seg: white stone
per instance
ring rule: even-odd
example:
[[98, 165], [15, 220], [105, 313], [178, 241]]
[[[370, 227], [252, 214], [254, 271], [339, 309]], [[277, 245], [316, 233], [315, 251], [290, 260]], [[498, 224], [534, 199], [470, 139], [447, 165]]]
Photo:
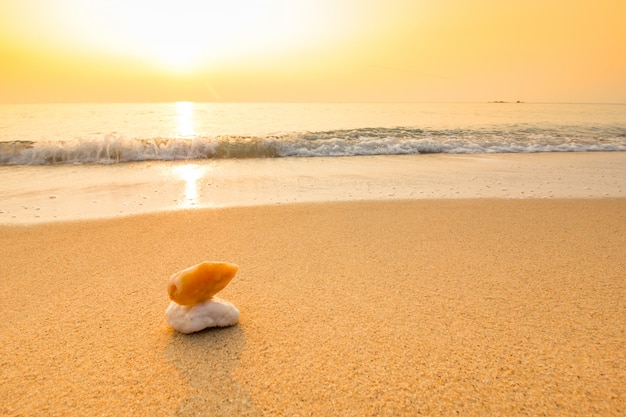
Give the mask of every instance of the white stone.
[[173, 328], [182, 333], [188, 334], [202, 330], [211, 327], [222, 327], [231, 326], [237, 323], [241, 312], [231, 303], [225, 300], [214, 297], [212, 299], [190, 306], [179, 305], [173, 301], [170, 302], [165, 314], [166, 320]]

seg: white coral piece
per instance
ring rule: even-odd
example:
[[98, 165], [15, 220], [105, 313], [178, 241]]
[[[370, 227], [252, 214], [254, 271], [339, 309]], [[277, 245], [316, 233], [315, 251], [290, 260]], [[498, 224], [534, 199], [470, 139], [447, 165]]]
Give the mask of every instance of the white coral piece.
[[182, 333], [186, 334], [196, 332], [211, 327], [222, 327], [231, 326], [237, 323], [241, 312], [231, 303], [225, 300], [214, 297], [212, 299], [190, 306], [180, 305], [173, 301], [171, 301], [166, 311], [165, 316], [166, 320], [173, 328]]

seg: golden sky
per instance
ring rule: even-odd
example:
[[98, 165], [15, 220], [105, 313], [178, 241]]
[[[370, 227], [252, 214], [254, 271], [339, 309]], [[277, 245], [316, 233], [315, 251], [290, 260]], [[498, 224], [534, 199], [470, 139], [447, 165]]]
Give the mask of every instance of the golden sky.
[[626, 102], [626, 0], [167, 0], [0, 0], [0, 103], [47, 102], [243, 101], [397, 102], [522, 100], [532, 102]]

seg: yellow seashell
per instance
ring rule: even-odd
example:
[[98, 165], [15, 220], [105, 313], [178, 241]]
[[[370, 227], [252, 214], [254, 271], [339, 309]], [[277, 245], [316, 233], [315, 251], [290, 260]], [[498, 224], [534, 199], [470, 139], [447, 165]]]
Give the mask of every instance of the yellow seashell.
[[217, 293], [227, 286], [238, 270], [238, 266], [231, 263], [206, 261], [173, 274], [169, 279], [168, 292], [170, 299], [180, 305], [184, 305], [191, 306], [210, 299]]

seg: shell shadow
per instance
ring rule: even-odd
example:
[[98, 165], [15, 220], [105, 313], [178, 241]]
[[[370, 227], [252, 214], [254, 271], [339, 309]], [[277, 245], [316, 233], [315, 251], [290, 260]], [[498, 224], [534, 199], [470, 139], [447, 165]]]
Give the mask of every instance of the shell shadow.
[[164, 350], [164, 356], [177, 370], [188, 386], [187, 396], [180, 403], [174, 415], [179, 416], [196, 415], [227, 416], [262, 415], [245, 391], [234, 378], [232, 373], [246, 345], [245, 335], [242, 327], [238, 324], [234, 326], [222, 328], [211, 328], [195, 333], [187, 335], [173, 331]]

